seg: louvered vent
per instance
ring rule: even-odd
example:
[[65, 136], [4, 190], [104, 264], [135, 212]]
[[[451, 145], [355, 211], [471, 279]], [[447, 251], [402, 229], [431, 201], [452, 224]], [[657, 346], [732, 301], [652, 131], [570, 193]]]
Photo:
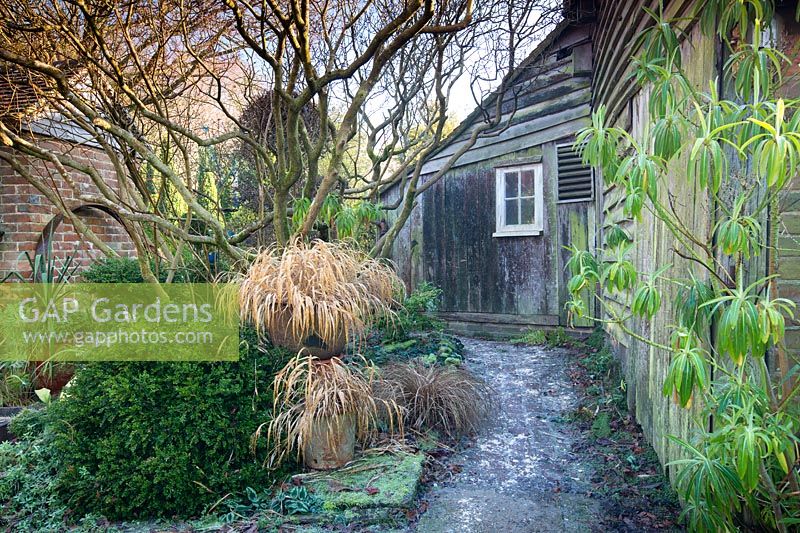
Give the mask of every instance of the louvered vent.
[[573, 149], [572, 144], [568, 144], [557, 147], [558, 167], [558, 200], [561, 202], [568, 202], [587, 201], [592, 199], [593, 195], [593, 189], [592, 170], [590, 166], [584, 165], [579, 155]]

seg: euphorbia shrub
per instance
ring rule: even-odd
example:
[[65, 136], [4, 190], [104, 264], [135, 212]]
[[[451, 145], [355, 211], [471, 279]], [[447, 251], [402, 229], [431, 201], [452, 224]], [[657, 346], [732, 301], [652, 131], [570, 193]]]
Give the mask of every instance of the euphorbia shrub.
[[[614, 306], [601, 296], [605, 321], [636, 339], [669, 354], [672, 359], [662, 391], [686, 409], [699, 399], [703, 408], [692, 443], [671, 437], [685, 451], [685, 458], [674, 462], [690, 528], [700, 531], [731, 531], [740, 527], [784, 531], [800, 525], [800, 487], [797, 438], [800, 420], [795, 398], [800, 388], [796, 368], [789, 367], [784, 340], [784, 321], [793, 315], [794, 303], [777, 296], [774, 248], [766, 277], [748, 280], [749, 260], [777, 242], [779, 196], [800, 169], [800, 102], [776, 97], [782, 72], [792, 61], [771, 45], [762, 29], [769, 28], [775, 5], [769, 0], [712, 0], [697, 3], [702, 30], [709, 39], [720, 38], [728, 55], [723, 83], [708, 79], [697, 87], [684, 73], [679, 27], [686, 27], [686, 19], [666, 20], [661, 13], [647, 11], [653, 22], [637, 39], [633, 78], [643, 87], [649, 87], [649, 118], [640, 137], [607, 123], [603, 106], [594, 111], [591, 125], [579, 134], [576, 144], [587, 162], [600, 169], [606, 185], [625, 191], [624, 214], [629, 222], [639, 220], [645, 211], [663, 223], [675, 250], [676, 266], [638, 273], [630, 259], [637, 245], [651, 251], [653, 242], [637, 243], [616, 225], [607, 232], [605, 247], [595, 256], [576, 250], [570, 264], [572, 301], [566, 305], [574, 316], [586, 311], [580, 291], [598, 288], [626, 306]], [[671, 180], [688, 179], [715, 208], [715, 223], [706, 236], [696, 231], [677, 214], [668, 192]], [[649, 339], [630, 328], [635, 318], [649, 320], [662, 313], [663, 287], [678, 287], [674, 314], [661, 321], [673, 325], [671, 339]], [[778, 357], [782, 383], [773, 382], [764, 359], [768, 350]], [[726, 87], [729, 94], [719, 95], [718, 85]]]

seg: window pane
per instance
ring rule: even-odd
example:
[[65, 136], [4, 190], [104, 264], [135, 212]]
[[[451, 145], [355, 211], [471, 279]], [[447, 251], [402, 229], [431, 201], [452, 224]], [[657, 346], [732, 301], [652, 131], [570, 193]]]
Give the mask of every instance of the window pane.
[[514, 198], [519, 196], [518, 185], [518, 172], [510, 172], [505, 174], [505, 198]]
[[535, 216], [534, 198], [528, 198], [520, 200], [521, 204], [521, 219], [520, 224], [533, 224]]
[[518, 207], [519, 200], [506, 200], [505, 205], [506, 212], [505, 225], [515, 225], [519, 224]]
[[520, 196], [534, 196], [534, 170], [526, 170], [521, 172], [521, 192]]

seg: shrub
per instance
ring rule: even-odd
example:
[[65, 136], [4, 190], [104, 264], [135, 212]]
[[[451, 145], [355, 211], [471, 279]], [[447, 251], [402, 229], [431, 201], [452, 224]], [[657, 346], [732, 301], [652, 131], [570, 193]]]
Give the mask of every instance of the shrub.
[[142, 283], [143, 279], [140, 267], [137, 260], [128, 258], [106, 258], [94, 263], [81, 274], [82, 280], [86, 282], [99, 283]]
[[378, 326], [387, 340], [394, 341], [406, 338], [411, 332], [438, 331], [443, 330], [444, 322], [435, 316], [438, 306], [438, 301], [442, 293], [441, 289], [427, 282], [422, 282], [413, 292], [404, 299], [402, 305], [395, 316], [381, 321]]
[[490, 387], [461, 366], [426, 365], [420, 362], [413, 361], [407, 363], [386, 365], [381, 371], [381, 378], [376, 385], [378, 397], [392, 400], [404, 410], [404, 425], [418, 430], [427, 429], [437, 430], [453, 438], [470, 434], [476, 431], [488, 413], [491, 402]]
[[[139, 263], [136, 259], [119, 257], [117, 258], [104, 258], [94, 263], [81, 273], [82, 281], [96, 283], [144, 283]], [[202, 262], [193, 257], [186, 260], [181, 268], [172, 279], [176, 282], [194, 282], [198, 283], [212, 281], [218, 272], [230, 269], [227, 261], [215, 255], [214, 265]], [[166, 281], [167, 273], [166, 264], [160, 264], [161, 268], [156, 269], [155, 263], [151, 261], [150, 266], [161, 282]]]
[[162, 516], [190, 516], [196, 514], [228, 492], [236, 492], [247, 486], [264, 486], [272, 480], [262, 464], [267, 454], [263, 446], [251, 451], [251, 436], [271, 411], [272, 396], [269, 387], [273, 374], [290, 358], [285, 352], [274, 350], [267, 352], [256, 349], [256, 336], [252, 330], [244, 330], [239, 362], [191, 363], [100, 363], [88, 365], [77, 375], [67, 397], [51, 405], [55, 435], [52, 452], [58, 457], [59, 467], [57, 491], [66, 504], [80, 514], [95, 513], [116, 519]]

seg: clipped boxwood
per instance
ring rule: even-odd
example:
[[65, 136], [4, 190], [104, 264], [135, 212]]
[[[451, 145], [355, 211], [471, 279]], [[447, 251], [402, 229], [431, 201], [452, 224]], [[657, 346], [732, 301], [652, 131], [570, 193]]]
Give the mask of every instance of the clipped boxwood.
[[[132, 258], [116, 257], [118, 258], [103, 258], [93, 263], [81, 273], [81, 281], [95, 283], [143, 283], [144, 281], [138, 261]], [[205, 264], [190, 256], [186, 261], [184, 267], [179, 270], [173, 278], [173, 282], [179, 283], [184, 282], [193, 282], [197, 283], [212, 281], [217, 272], [228, 269], [229, 265], [227, 259], [216, 257], [214, 265]], [[151, 261], [150, 266], [152, 271], [157, 273], [160, 281], [164, 282], [167, 277], [166, 264], [160, 263], [161, 268], [156, 268], [155, 262]]]
[[105, 258], [91, 264], [86, 270], [81, 273], [82, 280], [86, 282], [99, 283], [141, 283], [144, 281], [142, 276], [141, 269], [136, 259], [119, 257], [121, 258]]
[[251, 437], [259, 425], [268, 420], [272, 401], [270, 386], [274, 373], [284, 365], [290, 355], [274, 348], [265, 353], [257, 350], [254, 331], [243, 328], [240, 362], [195, 363], [97, 363], [85, 366], [77, 375], [66, 397], [50, 406], [54, 433], [53, 448], [59, 463], [57, 490], [64, 503], [79, 515], [100, 514], [112, 519], [126, 519], [152, 517], [183, 517], [196, 515], [229, 492], [241, 492], [246, 486], [267, 487], [277, 474], [268, 472], [261, 466], [267, 454], [262, 439], [255, 455], [251, 449]]

